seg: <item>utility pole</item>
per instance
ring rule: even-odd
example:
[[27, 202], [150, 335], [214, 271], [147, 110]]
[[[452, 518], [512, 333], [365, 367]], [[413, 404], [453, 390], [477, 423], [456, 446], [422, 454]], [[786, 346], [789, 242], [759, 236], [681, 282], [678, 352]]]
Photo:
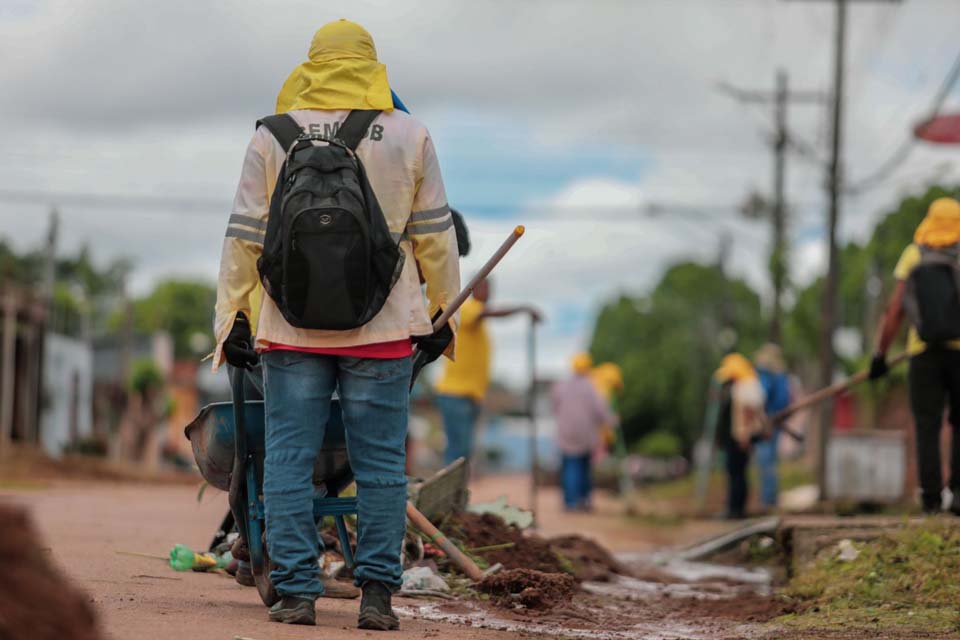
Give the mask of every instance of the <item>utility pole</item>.
[[719, 88], [742, 103], [763, 104], [773, 103], [774, 107], [775, 130], [771, 142], [774, 158], [773, 187], [773, 201], [769, 209], [772, 225], [771, 258], [770, 262], [773, 302], [769, 333], [769, 341], [780, 344], [782, 336], [782, 301], [787, 278], [787, 257], [788, 251], [786, 235], [787, 221], [787, 209], [785, 189], [786, 156], [790, 141], [787, 113], [789, 103], [821, 103], [825, 99], [821, 92], [813, 91], [790, 91], [788, 87], [788, 74], [784, 69], [777, 69], [774, 91], [748, 91], [722, 83]]
[[[837, 229], [841, 212], [841, 196], [843, 188], [842, 161], [845, 55], [848, 4], [852, 2], [873, 2], [898, 3], [902, 0], [799, 0], [833, 2], [835, 7], [834, 57], [831, 126], [831, 154], [827, 170], [828, 206], [828, 272], [825, 280], [821, 311], [821, 326], [819, 350], [820, 386], [825, 387], [832, 383], [835, 360], [833, 340], [839, 321], [838, 310], [839, 256], [837, 237]], [[821, 407], [818, 444], [818, 472], [819, 496], [821, 501], [826, 498], [826, 457], [833, 417], [833, 403], [828, 399]]]

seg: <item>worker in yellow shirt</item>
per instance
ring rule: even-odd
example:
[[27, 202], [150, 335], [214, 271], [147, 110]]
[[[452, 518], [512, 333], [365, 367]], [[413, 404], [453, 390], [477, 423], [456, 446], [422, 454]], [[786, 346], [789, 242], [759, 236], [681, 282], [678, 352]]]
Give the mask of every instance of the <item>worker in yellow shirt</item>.
[[960, 201], [944, 197], [932, 202], [924, 219], [915, 231], [914, 242], [905, 248], [894, 270], [896, 285], [888, 303], [879, 329], [875, 354], [871, 364], [870, 377], [875, 380], [887, 373], [886, 353], [894, 340], [905, 316], [910, 324], [906, 348], [909, 356], [909, 394], [916, 432], [916, 448], [923, 511], [929, 515], [941, 512], [943, 483], [941, 467], [940, 434], [945, 404], [950, 406], [948, 417], [952, 427], [951, 469], [948, 483], [953, 495], [950, 511], [960, 517]]
[[435, 386], [437, 406], [441, 412], [446, 440], [444, 455], [444, 464], [448, 464], [461, 457], [469, 459], [472, 453], [475, 426], [480, 414], [481, 404], [486, 394], [490, 379], [491, 355], [490, 339], [486, 329], [485, 319], [506, 317], [518, 314], [529, 314], [535, 323], [541, 321], [541, 313], [531, 306], [491, 308], [488, 304], [491, 286], [488, 280], [483, 280], [475, 288], [471, 298], [464, 303], [460, 311], [460, 323], [455, 350], [455, 361], [446, 361], [444, 371]]

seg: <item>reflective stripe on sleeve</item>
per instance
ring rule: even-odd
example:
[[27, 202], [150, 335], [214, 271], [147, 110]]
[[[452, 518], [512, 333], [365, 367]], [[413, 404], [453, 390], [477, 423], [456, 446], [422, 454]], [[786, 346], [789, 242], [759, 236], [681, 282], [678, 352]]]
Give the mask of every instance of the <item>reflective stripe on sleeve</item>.
[[265, 233], [261, 231], [254, 231], [247, 229], [230, 226], [228, 226], [226, 233], [226, 237], [232, 237], [262, 245], [264, 241]]
[[233, 225], [240, 225], [250, 227], [259, 231], [265, 231], [267, 224], [266, 220], [262, 220], [254, 217], [241, 214], [231, 214], [228, 224]]
[[412, 236], [423, 235], [445, 231], [453, 227], [453, 218], [451, 216], [446, 219], [438, 222], [427, 224], [421, 224], [408, 226], [407, 233]]
[[450, 211], [449, 206], [445, 204], [441, 207], [412, 213], [410, 219], [410, 223], [417, 223], [440, 219], [447, 215]]

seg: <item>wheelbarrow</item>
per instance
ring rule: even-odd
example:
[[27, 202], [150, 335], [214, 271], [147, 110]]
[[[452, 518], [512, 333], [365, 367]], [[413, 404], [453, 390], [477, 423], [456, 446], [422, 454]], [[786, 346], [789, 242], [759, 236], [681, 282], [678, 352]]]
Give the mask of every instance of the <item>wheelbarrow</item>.
[[[249, 547], [251, 568], [258, 592], [265, 605], [271, 606], [280, 599], [268, 575], [272, 567], [265, 543], [265, 515], [262, 494], [265, 447], [265, 418], [263, 401], [245, 401], [244, 371], [235, 370], [231, 377], [233, 401], [208, 404], [185, 429], [185, 435], [190, 440], [196, 462], [204, 479], [212, 486], [228, 492], [231, 511], [237, 516], [236, 526]], [[339, 497], [340, 493], [353, 482], [353, 474], [347, 455], [345, 433], [339, 401], [334, 397], [321, 451], [315, 463], [313, 477], [315, 492], [313, 503], [314, 518], [318, 522], [327, 516], [333, 516], [346, 565], [353, 567], [353, 552], [343, 516], [357, 513], [357, 499], [353, 497]]]
[[[265, 513], [262, 493], [265, 450], [265, 417], [263, 401], [245, 401], [244, 371], [234, 370], [231, 376], [232, 402], [214, 403], [203, 408], [198, 415], [185, 429], [201, 474], [209, 484], [228, 493], [232, 513], [236, 516], [236, 526], [249, 548], [251, 569], [258, 592], [265, 605], [271, 606], [281, 599], [269, 577], [272, 568], [265, 541]], [[334, 397], [320, 453], [314, 467], [313, 482], [315, 489], [313, 511], [316, 522], [327, 516], [333, 516], [346, 565], [350, 567], [354, 565], [353, 552], [343, 516], [357, 513], [357, 498], [339, 497], [340, 493], [354, 481], [347, 452], [345, 433], [339, 401]], [[478, 285], [494, 268], [524, 233], [523, 226], [518, 226], [433, 323], [435, 331], [444, 326]], [[479, 568], [437, 530], [408, 502], [407, 513], [415, 525], [440, 544], [456, 563], [464, 567], [467, 575], [477, 580], [482, 576]], [[411, 386], [427, 361], [415, 356]], [[221, 526], [224, 533], [230, 515]]]

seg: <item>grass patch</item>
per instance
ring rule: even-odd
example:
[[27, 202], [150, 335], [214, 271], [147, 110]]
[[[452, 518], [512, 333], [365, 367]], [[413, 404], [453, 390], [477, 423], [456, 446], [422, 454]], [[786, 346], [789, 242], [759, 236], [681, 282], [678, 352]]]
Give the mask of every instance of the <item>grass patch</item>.
[[855, 560], [843, 562], [832, 552], [792, 579], [784, 594], [797, 605], [797, 611], [776, 621], [791, 627], [806, 629], [846, 629], [916, 631], [950, 634], [960, 633], [960, 579], [960, 528], [952, 519], [934, 518], [921, 524], [911, 525], [885, 534], [873, 541], [855, 544], [860, 553]]
[[[695, 497], [696, 482], [695, 471], [685, 476], [672, 480], [639, 486], [637, 490], [651, 499], [675, 502], [679, 500], [692, 504]], [[779, 469], [780, 492], [787, 491], [802, 486], [816, 484], [814, 471], [802, 461], [788, 461], [780, 464]], [[718, 468], [712, 471], [708, 483], [711, 494], [722, 496], [726, 486], [726, 473]], [[759, 473], [755, 464], [751, 464], [749, 470], [750, 491], [756, 493], [759, 488]]]

